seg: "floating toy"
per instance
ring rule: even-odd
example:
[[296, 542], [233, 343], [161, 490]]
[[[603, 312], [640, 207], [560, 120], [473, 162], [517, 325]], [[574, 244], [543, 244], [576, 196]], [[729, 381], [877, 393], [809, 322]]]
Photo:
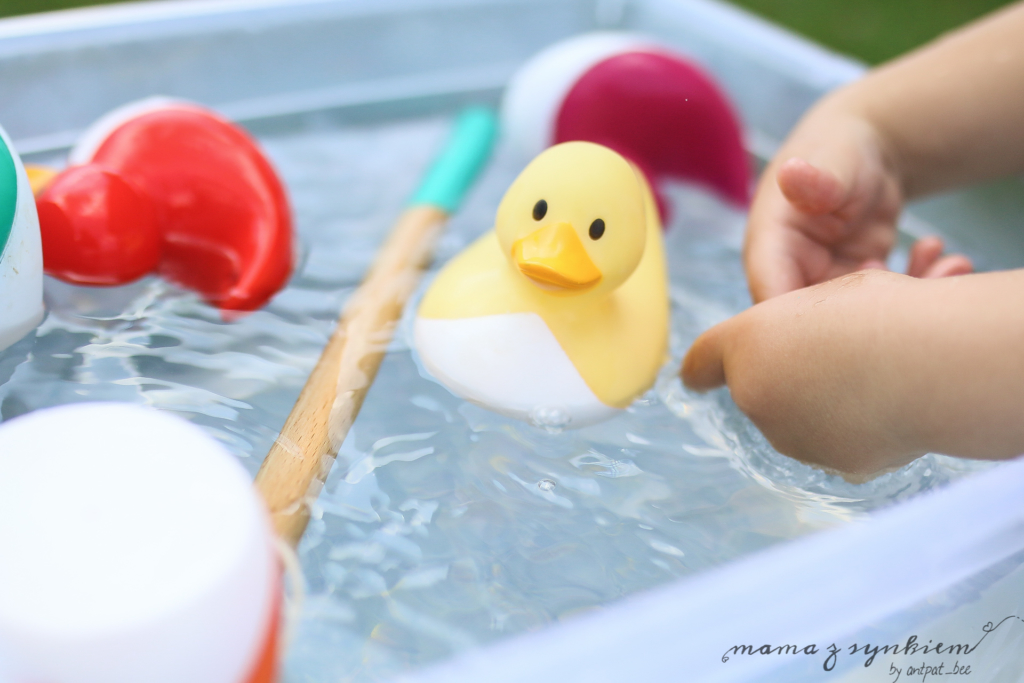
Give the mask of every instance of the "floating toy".
[[45, 271], [70, 283], [89, 285], [119, 285], [155, 271], [176, 284], [198, 291], [208, 302], [226, 311], [252, 311], [264, 304], [287, 282], [294, 260], [292, 219], [285, 191], [272, 166], [253, 139], [241, 129], [211, 111], [191, 103], [155, 98], [124, 106], [101, 118], [83, 134], [69, 156], [69, 168], [51, 179], [44, 171], [36, 171], [40, 187], [37, 198], [43, 241]]
[[59, 279], [77, 284], [100, 286], [122, 284], [136, 280], [156, 270], [160, 262], [162, 251], [162, 239], [154, 202], [121, 176], [96, 164], [72, 167], [50, 180], [41, 194], [37, 204], [43, 231], [46, 273]]
[[514, 182], [499, 207], [494, 228], [445, 266], [424, 297], [415, 322], [415, 343], [425, 368], [460, 397], [504, 414], [549, 427], [581, 427], [612, 416], [652, 386], [667, 353], [668, 323], [667, 279], [660, 226], [668, 208], [657, 185], [670, 179], [700, 183], [738, 206], [749, 200], [750, 175], [738, 119], [717, 86], [702, 70], [680, 56], [635, 36], [602, 33], [573, 38], [543, 51], [524, 66], [511, 81], [502, 107], [506, 138], [522, 152], [538, 156]]
[[746, 207], [750, 197], [751, 173], [737, 114], [713, 79], [692, 61], [642, 36], [602, 31], [561, 41], [534, 56], [512, 77], [503, 100], [502, 126], [509, 143], [529, 159], [551, 145], [574, 140], [594, 141], [621, 153], [644, 172], [657, 198], [664, 219], [668, 207], [658, 188], [666, 180], [681, 180], [703, 185], [733, 204]]
[[26, 172], [5, 131], [0, 128], [0, 350], [6, 348], [21, 338], [39, 323], [44, 313], [42, 292], [43, 270], [39, 225], [31, 190]]
[[124, 404], [79, 404], [38, 411], [0, 424], [0, 654], [2, 670], [13, 682], [46, 681], [65, 683], [271, 683], [276, 676], [282, 595], [280, 573], [267, 515], [243, 467], [215, 441], [190, 423], [150, 409]]
[[651, 192], [644, 178], [625, 158], [605, 147], [584, 141], [554, 146], [537, 157], [514, 182], [499, 205], [494, 230], [481, 237], [442, 270], [423, 299], [415, 323], [416, 346], [427, 370], [460, 396], [501, 413], [547, 426], [578, 427], [602, 420], [624, 408], [651, 386], [666, 356], [668, 335], [668, 293], [660, 222]]

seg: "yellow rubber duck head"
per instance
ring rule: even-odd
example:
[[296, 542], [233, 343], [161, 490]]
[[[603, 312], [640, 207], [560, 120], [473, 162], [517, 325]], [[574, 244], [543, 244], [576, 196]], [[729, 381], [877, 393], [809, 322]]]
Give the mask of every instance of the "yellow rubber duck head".
[[502, 249], [517, 271], [535, 285], [556, 294], [568, 295], [609, 292], [618, 287], [633, 273], [643, 255], [646, 233], [643, 189], [636, 170], [622, 156], [603, 146], [587, 142], [568, 142], [551, 147], [533, 160], [512, 184], [499, 205], [495, 228]]

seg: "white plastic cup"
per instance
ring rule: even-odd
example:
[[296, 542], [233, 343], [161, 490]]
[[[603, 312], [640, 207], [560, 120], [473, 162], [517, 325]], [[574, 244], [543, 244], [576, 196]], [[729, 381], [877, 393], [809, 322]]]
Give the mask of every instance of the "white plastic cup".
[[93, 403], [41, 410], [0, 425], [0, 646], [11, 683], [269, 683], [275, 676], [281, 601], [281, 579], [268, 517], [247, 473], [223, 447], [195, 425], [155, 410], [126, 404]]

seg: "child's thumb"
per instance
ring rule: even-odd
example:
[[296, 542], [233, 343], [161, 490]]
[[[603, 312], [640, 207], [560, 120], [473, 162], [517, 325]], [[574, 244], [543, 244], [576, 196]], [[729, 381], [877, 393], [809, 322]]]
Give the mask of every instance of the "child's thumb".
[[808, 214], [819, 215], [836, 211], [848, 200], [849, 184], [832, 171], [815, 165], [799, 157], [793, 157], [783, 163], [779, 168], [776, 176], [779, 188], [788, 201], [796, 208]]
[[721, 323], [702, 334], [693, 344], [684, 358], [680, 375], [685, 386], [691, 390], [702, 391], [707, 391], [723, 385], [726, 381], [724, 365], [724, 344], [727, 323]]

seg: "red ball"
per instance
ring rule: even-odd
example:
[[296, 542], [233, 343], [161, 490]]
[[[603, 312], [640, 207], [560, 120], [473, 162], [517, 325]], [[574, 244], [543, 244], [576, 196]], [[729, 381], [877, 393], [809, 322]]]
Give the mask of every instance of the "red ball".
[[44, 268], [49, 275], [73, 284], [99, 286], [121, 285], [137, 279], [155, 270], [161, 257], [162, 239], [153, 202], [136, 187], [118, 175], [95, 164], [70, 167], [55, 178], [36, 199], [42, 239]]

